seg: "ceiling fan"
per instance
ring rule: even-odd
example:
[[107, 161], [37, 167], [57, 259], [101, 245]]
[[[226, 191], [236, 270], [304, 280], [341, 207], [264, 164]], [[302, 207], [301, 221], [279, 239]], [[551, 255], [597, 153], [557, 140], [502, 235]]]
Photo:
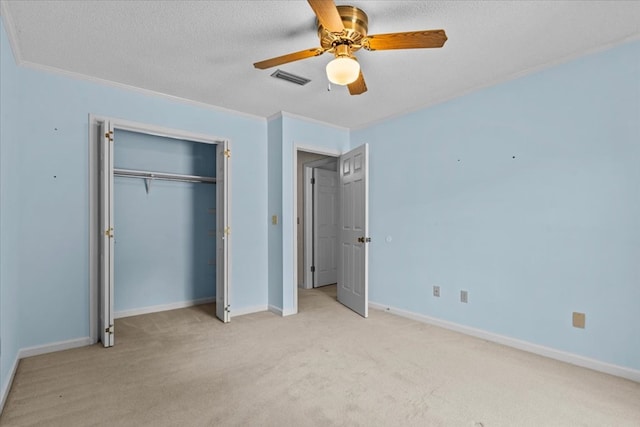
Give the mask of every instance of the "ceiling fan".
[[358, 95], [368, 91], [361, 69], [353, 53], [362, 48], [370, 51], [381, 50], [421, 48], [441, 48], [448, 39], [443, 29], [367, 35], [368, 25], [368, 18], [365, 12], [357, 7], [349, 6], [336, 6], [333, 0], [307, 0], [317, 17], [320, 47], [300, 51], [254, 63], [254, 68], [265, 69], [299, 60], [321, 55], [325, 52], [332, 52], [336, 57], [326, 66], [327, 76], [330, 82], [340, 85], [347, 85], [351, 95]]

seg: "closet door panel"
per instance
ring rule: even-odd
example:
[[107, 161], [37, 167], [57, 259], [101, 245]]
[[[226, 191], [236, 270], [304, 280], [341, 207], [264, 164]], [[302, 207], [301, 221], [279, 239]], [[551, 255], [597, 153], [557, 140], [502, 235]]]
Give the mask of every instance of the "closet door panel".
[[216, 155], [217, 167], [216, 175], [217, 179], [216, 188], [217, 243], [216, 258], [216, 269], [217, 273], [216, 286], [216, 316], [225, 323], [230, 321], [229, 268], [229, 259], [231, 236], [231, 230], [229, 222], [229, 194], [230, 158], [231, 154], [228, 142], [217, 144], [217, 151]]
[[105, 348], [114, 345], [114, 315], [113, 311], [114, 283], [114, 240], [115, 234], [113, 216], [113, 148], [114, 134], [112, 124], [107, 121], [100, 124], [100, 155], [100, 202], [100, 228], [99, 232], [100, 240], [100, 256], [99, 269], [100, 273], [99, 284], [99, 337]]

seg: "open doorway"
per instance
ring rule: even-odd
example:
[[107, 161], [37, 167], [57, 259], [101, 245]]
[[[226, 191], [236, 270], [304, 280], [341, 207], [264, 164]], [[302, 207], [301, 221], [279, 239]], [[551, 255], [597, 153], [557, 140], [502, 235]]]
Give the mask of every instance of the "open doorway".
[[[295, 221], [293, 241], [298, 247], [293, 251], [293, 280], [299, 286], [292, 286], [294, 307], [294, 314], [299, 310], [299, 293], [315, 292], [327, 288], [336, 288], [336, 300], [365, 318], [368, 314], [368, 243], [372, 240], [368, 235], [368, 144], [362, 145], [343, 153], [320, 152], [298, 146], [294, 147], [293, 167], [295, 179], [293, 181], [293, 217]], [[314, 240], [304, 236], [304, 230], [308, 228], [309, 219], [305, 225], [304, 193], [304, 168], [316, 166], [316, 172], [321, 160], [330, 161], [326, 158], [334, 158], [338, 169], [330, 174], [336, 176], [337, 196], [331, 210], [337, 219], [337, 236], [334, 243], [328, 243], [329, 251], [335, 254], [337, 271], [336, 286], [326, 286], [315, 289], [307, 288], [314, 285], [305, 272], [316, 272], [318, 267], [311, 271], [312, 266], [305, 254], [311, 252], [307, 249], [309, 240]], [[322, 154], [319, 158], [304, 160], [307, 153]], [[312, 262], [317, 263], [317, 258]]]
[[337, 280], [337, 261], [336, 257], [338, 226], [338, 180], [337, 169], [338, 157], [302, 151], [298, 151], [297, 174], [297, 246], [298, 272], [297, 283], [300, 288], [307, 289], [335, 284]]
[[336, 289], [337, 278], [338, 196], [338, 176], [337, 172], [338, 158], [339, 157], [297, 150], [297, 204], [296, 208], [297, 246], [297, 285], [302, 292], [298, 292], [298, 308], [302, 310], [315, 306], [314, 300], [329, 298], [337, 302]]

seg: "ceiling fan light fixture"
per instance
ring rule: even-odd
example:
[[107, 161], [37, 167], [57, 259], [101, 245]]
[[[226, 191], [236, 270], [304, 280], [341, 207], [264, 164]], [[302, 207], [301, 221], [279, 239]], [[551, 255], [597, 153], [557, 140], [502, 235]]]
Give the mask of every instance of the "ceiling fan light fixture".
[[448, 39], [443, 29], [400, 32], [368, 35], [368, 16], [364, 11], [356, 7], [344, 5], [336, 6], [334, 0], [307, 0], [317, 18], [317, 33], [320, 40], [320, 47], [308, 49], [283, 55], [254, 63], [254, 67], [261, 70], [321, 55], [326, 52], [333, 53], [335, 57], [326, 67], [327, 76], [329, 81], [337, 85], [348, 85], [349, 95], [359, 95], [367, 91], [367, 86], [359, 65], [354, 53], [361, 49], [369, 51], [428, 48], [441, 48]]
[[338, 56], [327, 64], [326, 71], [329, 82], [339, 85], [347, 85], [353, 83], [358, 78], [360, 71], [360, 65], [354, 58], [347, 56]]

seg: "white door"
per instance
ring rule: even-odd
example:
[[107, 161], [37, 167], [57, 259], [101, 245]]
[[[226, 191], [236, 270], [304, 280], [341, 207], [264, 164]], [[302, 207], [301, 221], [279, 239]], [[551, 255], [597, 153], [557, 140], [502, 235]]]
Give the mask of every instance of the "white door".
[[336, 252], [338, 232], [337, 204], [338, 200], [337, 172], [314, 168], [313, 212], [314, 246], [313, 252], [314, 256], [314, 287], [318, 287], [337, 283], [337, 256]]
[[113, 210], [113, 146], [114, 136], [113, 127], [110, 122], [105, 122], [100, 125], [100, 189], [101, 193], [100, 220], [100, 269], [99, 292], [99, 335], [104, 347], [110, 347], [114, 345], [113, 293], [114, 269], [114, 241]]
[[339, 223], [338, 277], [337, 292], [338, 301], [364, 317], [368, 317], [368, 257], [367, 244], [370, 240], [368, 236], [368, 145], [365, 144], [342, 155], [339, 160], [338, 172], [340, 184], [339, 191], [340, 196]]
[[216, 185], [216, 227], [217, 231], [216, 254], [216, 316], [225, 323], [230, 321], [229, 288], [230, 241], [229, 210], [229, 178], [230, 174], [229, 159], [231, 154], [228, 146], [228, 142], [217, 144], [217, 149], [216, 158], [217, 162]]

